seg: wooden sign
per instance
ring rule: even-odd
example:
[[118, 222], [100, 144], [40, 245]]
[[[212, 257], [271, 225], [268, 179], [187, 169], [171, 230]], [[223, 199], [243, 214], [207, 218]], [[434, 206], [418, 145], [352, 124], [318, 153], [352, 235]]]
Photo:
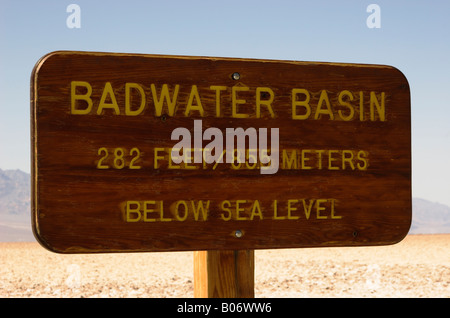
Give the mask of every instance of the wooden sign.
[[34, 233], [39, 242], [52, 251], [64, 253], [206, 250], [232, 250], [329, 246], [356, 246], [390, 244], [400, 241], [408, 232], [411, 220], [411, 141], [409, 84], [402, 73], [390, 66], [197, 57], [77, 52], [54, 52], [43, 57], [36, 65], [31, 78], [33, 219]]

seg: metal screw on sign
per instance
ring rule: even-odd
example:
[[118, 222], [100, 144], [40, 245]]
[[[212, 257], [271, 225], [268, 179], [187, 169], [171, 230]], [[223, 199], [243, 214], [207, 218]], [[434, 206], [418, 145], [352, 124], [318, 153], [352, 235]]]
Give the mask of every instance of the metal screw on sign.
[[241, 238], [243, 235], [242, 231], [238, 230], [236, 230], [235, 233], [235, 237], [237, 238]]
[[232, 79], [235, 80], [239, 80], [240, 78], [240, 74], [237, 72], [236, 72], [232, 74]]

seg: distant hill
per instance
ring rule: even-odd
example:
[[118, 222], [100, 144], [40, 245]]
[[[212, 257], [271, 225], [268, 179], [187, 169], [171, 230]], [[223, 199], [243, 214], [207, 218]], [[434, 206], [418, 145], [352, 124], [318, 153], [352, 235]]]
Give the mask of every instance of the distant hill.
[[413, 198], [413, 218], [409, 234], [427, 234], [450, 233], [450, 207], [442, 204], [438, 203], [431, 202], [426, 200], [417, 198]]
[[19, 170], [8, 170], [4, 171], [0, 169], [0, 214], [5, 215], [19, 217], [29, 216], [30, 206], [30, 175]]
[[24, 172], [19, 170], [7, 170], [5, 171], [0, 169], [0, 241], [33, 241], [35, 240], [31, 230], [30, 187], [30, 174]]
[[[17, 170], [0, 170], [0, 241], [35, 241], [31, 228], [30, 182], [30, 174]], [[440, 204], [417, 198], [413, 198], [413, 220], [409, 234], [427, 234], [450, 233], [450, 207]]]

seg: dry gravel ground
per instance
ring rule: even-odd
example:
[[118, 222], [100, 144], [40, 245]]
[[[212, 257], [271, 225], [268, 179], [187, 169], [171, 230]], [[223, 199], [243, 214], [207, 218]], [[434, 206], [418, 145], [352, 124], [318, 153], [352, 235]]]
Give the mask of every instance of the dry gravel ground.
[[[372, 247], [297, 249], [283, 250], [261, 250], [255, 252], [255, 297], [439, 297], [450, 298], [450, 235], [409, 235], [401, 243], [392, 246]], [[193, 252], [66, 255], [50, 253], [36, 243], [0, 243], [0, 297], [150, 297], [154, 298], [167, 297], [193, 297]]]

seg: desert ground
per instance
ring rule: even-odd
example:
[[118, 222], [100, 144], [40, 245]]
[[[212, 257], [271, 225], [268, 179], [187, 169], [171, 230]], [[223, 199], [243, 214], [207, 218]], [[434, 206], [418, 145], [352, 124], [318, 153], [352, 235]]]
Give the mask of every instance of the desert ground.
[[[255, 298], [300, 297], [431, 297], [450, 298], [450, 234], [446, 235], [409, 235], [397, 245], [377, 247], [325, 248], [269, 250], [256, 250], [255, 255]], [[193, 297], [193, 252], [104, 254], [87, 254], [67, 255], [55, 254], [44, 249], [37, 243], [0, 243], [0, 298], [19, 297], [148, 297], [152, 298], [175, 297]]]

